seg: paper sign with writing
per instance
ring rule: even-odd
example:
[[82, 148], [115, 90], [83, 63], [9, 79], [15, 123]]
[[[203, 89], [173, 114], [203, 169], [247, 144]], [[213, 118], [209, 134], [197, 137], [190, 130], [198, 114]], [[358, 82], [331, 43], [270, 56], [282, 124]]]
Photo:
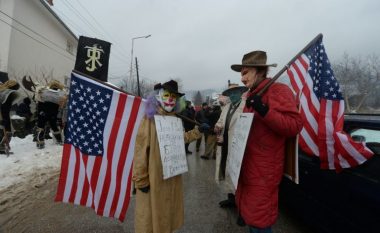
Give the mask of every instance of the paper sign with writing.
[[156, 128], [160, 151], [161, 158], [163, 170], [163, 178], [166, 179], [187, 172], [188, 168], [185, 150], [184, 143], [184, 131], [183, 127], [182, 120], [176, 117], [168, 116], [164, 116], [154, 115], [155, 120]]
[[237, 189], [237, 186], [242, 162], [250, 129], [253, 119], [253, 113], [241, 113], [236, 122], [233, 134], [232, 143], [231, 141], [230, 149], [227, 160], [227, 169], [226, 169], [229, 174], [234, 185], [235, 189]]

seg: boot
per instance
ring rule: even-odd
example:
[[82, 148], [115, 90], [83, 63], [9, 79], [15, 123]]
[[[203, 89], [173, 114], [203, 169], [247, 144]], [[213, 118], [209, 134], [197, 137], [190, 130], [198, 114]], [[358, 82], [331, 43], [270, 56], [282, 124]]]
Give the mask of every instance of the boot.
[[231, 193], [228, 193], [228, 199], [223, 201], [219, 202], [220, 207], [223, 208], [232, 208], [236, 207], [235, 200], [235, 195]]
[[12, 132], [8, 131], [5, 132], [5, 135], [4, 133], [4, 129], [0, 129], [0, 139], [1, 137], [0, 144], [0, 153], [3, 154], [7, 154], [5, 153], [9, 152], [10, 148], [9, 144], [12, 138]]
[[45, 146], [44, 140], [45, 138], [45, 133], [44, 129], [40, 128], [37, 128], [37, 135], [36, 140], [37, 138], [36, 145], [38, 149], [43, 149]]
[[56, 143], [60, 145], [64, 145], [63, 144], [62, 138], [61, 131], [57, 131], [53, 132], [53, 135], [56, 140]]

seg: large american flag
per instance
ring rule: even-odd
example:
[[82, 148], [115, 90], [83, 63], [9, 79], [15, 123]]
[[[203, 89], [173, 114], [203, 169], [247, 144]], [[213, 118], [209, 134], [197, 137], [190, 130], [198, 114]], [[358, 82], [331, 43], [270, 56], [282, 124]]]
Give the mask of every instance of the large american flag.
[[132, 164], [136, 134], [145, 109], [145, 105], [141, 98], [123, 93], [100, 83], [72, 72], [71, 78], [68, 114], [60, 177], [55, 201], [68, 202], [93, 208], [98, 215], [112, 217], [123, 221], [127, 210], [130, 198]]
[[300, 98], [301, 108], [301, 112], [304, 122], [304, 127], [301, 132], [299, 142], [302, 150], [309, 154], [319, 156], [320, 160], [320, 165], [322, 169], [335, 169], [339, 171], [343, 168], [354, 167], [364, 162], [374, 154], [363, 143], [355, 142], [343, 131], [344, 115], [344, 102], [341, 90], [337, 81], [334, 75], [324, 47], [321, 36], [309, 49], [297, 58], [293, 64], [287, 69], [287, 73], [290, 79], [291, 85]]

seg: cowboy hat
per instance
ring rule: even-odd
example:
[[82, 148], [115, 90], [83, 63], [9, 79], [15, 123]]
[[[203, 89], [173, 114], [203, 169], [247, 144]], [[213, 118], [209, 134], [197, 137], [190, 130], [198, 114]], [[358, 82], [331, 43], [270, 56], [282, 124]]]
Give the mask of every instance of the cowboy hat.
[[275, 67], [278, 65], [276, 64], [266, 64], [267, 60], [267, 56], [265, 51], [253, 51], [244, 55], [242, 60], [242, 64], [235, 64], [231, 65], [231, 69], [237, 72], [241, 72], [241, 69], [244, 67], [267, 67], [272, 66], [270, 67]]
[[235, 93], [241, 95], [248, 90], [248, 88], [244, 86], [236, 86], [238, 87], [233, 87], [226, 90], [222, 92], [222, 95], [225, 96], [230, 96], [230, 95]]
[[178, 85], [176, 81], [172, 80], [169, 81], [163, 84], [159, 83], [154, 86], [154, 90], [164, 89], [170, 91], [168, 92], [174, 93], [178, 95], [178, 98], [186, 94], [180, 93], [178, 91]]

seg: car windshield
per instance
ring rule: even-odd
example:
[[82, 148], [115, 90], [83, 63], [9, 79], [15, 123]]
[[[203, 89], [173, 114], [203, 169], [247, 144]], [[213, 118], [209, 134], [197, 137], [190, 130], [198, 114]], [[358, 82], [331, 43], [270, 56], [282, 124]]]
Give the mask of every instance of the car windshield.
[[351, 133], [352, 138], [356, 141], [364, 142], [369, 143], [380, 143], [380, 130], [364, 129], [358, 129]]

